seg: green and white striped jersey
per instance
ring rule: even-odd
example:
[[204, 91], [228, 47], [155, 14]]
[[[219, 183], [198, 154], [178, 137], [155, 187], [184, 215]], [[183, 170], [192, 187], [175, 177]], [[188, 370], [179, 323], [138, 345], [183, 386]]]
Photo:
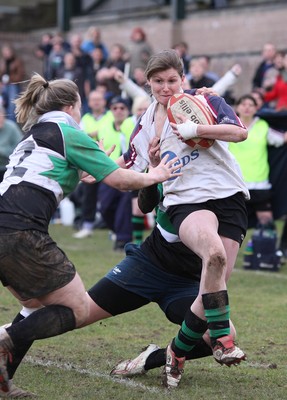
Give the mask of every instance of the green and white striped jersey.
[[[16, 147], [10, 158], [3, 181], [0, 185], [0, 227], [19, 229], [38, 229], [46, 232], [49, 223], [60, 201], [74, 190], [79, 181], [82, 171], [86, 171], [99, 182], [119, 167], [116, 163], [109, 158], [88, 135], [79, 129], [55, 118], [55, 122], [48, 121], [35, 124]], [[55, 112], [54, 114], [65, 114], [61, 112]]]

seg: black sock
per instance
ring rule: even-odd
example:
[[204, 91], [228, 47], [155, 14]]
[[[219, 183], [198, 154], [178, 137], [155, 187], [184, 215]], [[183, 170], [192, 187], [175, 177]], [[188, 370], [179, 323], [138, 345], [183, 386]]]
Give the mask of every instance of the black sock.
[[148, 370], [160, 367], [165, 365], [166, 361], [166, 350], [165, 348], [161, 348], [151, 353], [148, 357], [145, 364], [144, 369], [147, 370]]
[[[165, 365], [166, 361], [166, 349], [158, 349], [150, 354], [147, 359], [144, 368], [146, 371], [163, 366]], [[202, 339], [200, 339], [200, 340], [191, 351], [186, 353], [186, 360], [189, 360], [201, 358], [209, 356], [213, 354], [212, 351], [211, 347]]]
[[6, 329], [13, 342], [14, 346], [16, 347], [20, 344], [31, 342], [35, 340], [47, 338], [59, 335], [68, 331], [75, 329], [76, 325], [74, 314], [71, 308], [60, 305], [50, 305], [35, 311], [26, 318]]
[[202, 339], [200, 339], [200, 340], [194, 347], [190, 352], [186, 353], [186, 360], [189, 360], [201, 358], [205, 357], [210, 356], [213, 354], [211, 347]]
[[207, 322], [200, 318], [189, 309], [188, 309], [185, 315], [185, 318], [177, 335], [173, 340], [171, 344], [171, 348], [175, 353], [177, 357], [185, 357], [187, 353], [191, 351], [192, 349], [198, 342], [206, 331], [207, 329]]
[[[24, 357], [26, 355], [33, 343], [33, 341], [29, 341], [31, 342], [24, 342], [24, 343], [13, 348], [11, 352], [12, 358], [8, 358], [7, 365], [7, 370], [9, 378], [9, 379], [13, 379], [13, 377], [17, 369]], [[21, 321], [25, 318], [21, 313], [18, 313], [14, 319], [12, 323], [12, 325], [17, 323]]]

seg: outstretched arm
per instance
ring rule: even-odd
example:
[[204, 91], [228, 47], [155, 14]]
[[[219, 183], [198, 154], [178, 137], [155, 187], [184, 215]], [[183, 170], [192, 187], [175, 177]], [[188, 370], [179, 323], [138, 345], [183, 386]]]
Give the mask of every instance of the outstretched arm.
[[157, 167], [151, 169], [146, 173], [141, 173], [131, 170], [119, 168], [111, 173], [103, 179], [103, 182], [110, 186], [122, 191], [129, 190], [136, 190], [141, 188], [150, 186], [154, 184], [160, 183], [165, 181], [172, 177], [182, 176], [182, 173], [178, 172], [174, 172], [182, 165], [173, 165], [178, 161], [177, 157], [169, 161], [168, 160], [168, 154], [161, 161]]

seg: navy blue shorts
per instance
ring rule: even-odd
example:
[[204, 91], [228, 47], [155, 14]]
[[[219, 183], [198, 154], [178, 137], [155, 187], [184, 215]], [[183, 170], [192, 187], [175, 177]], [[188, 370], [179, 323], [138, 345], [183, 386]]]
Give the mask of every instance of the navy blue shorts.
[[146, 256], [139, 246], [129, 243], [125, 246], [126, 256], [123, 260], [107, 273], [105, 277], [111, 281], [116, 285], [145, 299], [149, 302], [156, 302], [164, 312], [171, 303], [179, 299], [186, 297], [190, 297], [190, 306], [195, 299], [199, 291], [199, 281], [190, 279], [165, 272], [154, 265]]

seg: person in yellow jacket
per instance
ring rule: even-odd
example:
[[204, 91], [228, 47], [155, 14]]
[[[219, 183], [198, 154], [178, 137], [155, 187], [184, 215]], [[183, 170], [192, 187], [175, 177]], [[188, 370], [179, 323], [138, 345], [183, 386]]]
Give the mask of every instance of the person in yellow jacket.
[[256, 215], [256, 222], [262, 225], [267, 225], [273, 222], [273, 217], [271, 204], [272, 190], [271, 184], [269, 180], [268, 145], [272, 145], [277, 147], [283, 145], [287, 140], [287, 132], [282, 133], [271, 128], [266, 121], [256, 116], [257, 108], [256, 102], [252, 95], [247, 94], [242, 96], [237, 102], [236, 106], [236, 110], [239, 117], [248, 130], [248, 137], [245, 141], [238, 143], [229, 143], [229, 149], [233, 154], [238, 162], [242, 172], [243, 178], [250, 193], [250, 199], [247, 203], [247, 207], [249, 219], [249, 226], [254, 226], [252, 218]]
[[229, 148], [239, 163], [243, 176], [245, 182], [250, 194], [250, 200], [247, 201], [248, 223], [248, 228], [255, 228], [250, 239], [245, 248], [243, 264], [244, 269], [257, 269], [267, 271], [278, 271], [283, 253], [280, 249], [277, 249], [277, 237], [276, 226], [274, 222], [272, 204], [272, 186], [269, 179], [269, 174], [270, 170], [268, 156], [268, 146], [272, 145], [276, 147], [282, 146], [287, 140], [287, 132], [280, 132], [271, 128], [267, 122], [256, 115], [258, 108], [256, 100], [252, 94], [248, 94], [241, 97], [236, 104], [236, 110], [239, 117], [248, 130], [248, 137], [243, 143], [230, 143]]
[[[75, 193], [72, 196], [72, 200], [76, 203], [78, 203], [78, 197], [81, 197], [80, 216], [80, 229], [72, 236], [77, 239], [83, 239], [92, 235], [96, 221], [98, 198], [98, 183], [90, 184], [81, 182]], [[84, 114], [81, 119], [80, 125], [84, 132], [85, 132], [96, 141], [98, 140], [98, 131], [103, 127], [114, 119], [112, 112], [107, 109], [107, 102], [102, 92], [95, 90], [90, 92], [88, 99], [88, 104], [90, 111]], [[77, 195], [80, 191], [81, 196]], [[98, 215], [100, 219], [99, 213]]]
[[90, 111], [84, 114], [81, 119], [80, 125], [83, 130], [90, 136], [96, 140], [98, 139], [98, 131], [109, 121], [113, 121], [113, 115], [111, 111], [107, 109], [107, 102], [102, 92], [95, 90], [90, 92], [88, 100], [88, 104]]

